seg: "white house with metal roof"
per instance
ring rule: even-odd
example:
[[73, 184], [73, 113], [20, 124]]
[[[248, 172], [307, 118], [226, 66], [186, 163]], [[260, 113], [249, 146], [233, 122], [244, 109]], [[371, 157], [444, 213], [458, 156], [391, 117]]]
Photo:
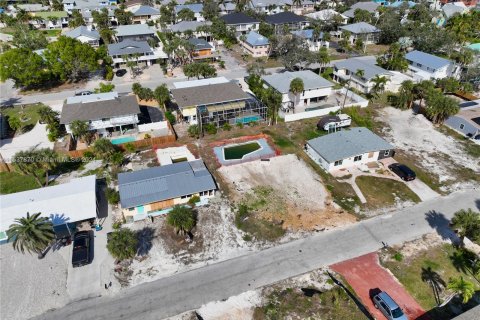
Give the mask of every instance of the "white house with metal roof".
[[[301, 111], [312, 104], [320, 102], [324, 100], [331, 94], [334, 84], [315, 73], [309, 70], [279, 73], [262, 76], [262, 79], [266, 85], [273, 88], [277, 91], [282, 94], [282, 109], [296, 109]], [[294, 78], [299, 78], [303, 81], [304, 87], [304, 91], [298, 95], [294, 95], [290, 90], [290, 83]]]
[[160, 11], [157, 9], [153, 7], [144, 5], [139, 5], [141, 6], [131, 8], [127, 8], [127, 10], [133, 13], [133, 17], [132, 20], [134, 24], [145, 24], [149, 21], [154, 21], [160, 18]]
[[128, 62], [125, 59], [126, 57], [132, 61], [149, 66], [156, 62], [160, 59], [166, 59], [167, 55], [163, 52], [162, 48], [151, 48], [147, 41], [141, 41], [125, 40], [118, 43], [113, 43], [108, 45], [108, 52], [112, 59], [115, 67], [119, 67], [124, 65]]
[[197, 160], [180, 162], [131, 172], [121, 173], [118, 176], [118, 181], [120, 200], [123, 215], [126, 221], [130, 222], [142, 220], [148, 217], [152, 217], [166, 214], [176, 205], [186, 204], [193, 196], [198, 196], [203, 203], [207, 202], [209, 198], [213, 197], [217, 188], [214, 179], [206, 167], [202, 160]]
[[309, 51], [316, 52], [320, 50], [320, 48], [324, 47], [328, 48], [329, 46], [329, 42], [324, 40], [323, 41], [324, 35], [323, 31], [319, 33], [318, 37], [315, 37], [314, 30], [312, 29], [304, 29], [306, 30], [302, 30], [292, 31], [291, 34], [302, 39], [306, 44], [308, 47]]
[[31, 214], [41, 213], [41, 216], [49, 218], [53, 224], [56, 233], [58, 237], [69, 236], [68, 230], [74, 232], [76, 223], [93, 219], [98, 218], [97, 193], [96, 175], [92, 175], [84, 177], [76, 178], [67, 183], [36, 189], [4, 195], [0, 195], [0, 242], [4, 242], [7, 238], [6, 233], [10, 225], [14, 223], [16, 219], [25, 217], [27, 212]]
[[94, 47], [98, 47], [99, 45], [100, 36], [98, 31], [94, 30], [91, 29], [85, 26], [80, 26], [76, 28], [65, 33], [65, 36], [75, 39], [83, 43], [86, 43]]
[[439, 79], [450, 77], [458, 78], [460, 76], [461, 68], [452, 61], [431, 54], [416, 50], [406, 53], [405, 57], [409, 64], [408, 70], [406, 73], [417, 81]]
[[342, 31], [347, 31], [351, 34], [348, 40], [351, 44], [356, 44], [357, 40], [361, 39], [365, 45], [378, 43], [380, 35], [381, 30], [376, 27], [365, 22], [360, 22], [338, 27]]
[[151, 27], [146, 24], [136, 24], [132, 25], [122, 25], [118, 26], [115, 30], [115, 36], [119, 42], [126, 40], [142, 41], [146, 41], [149, 39], [156, 39], [156, 31]]
[[259, 57], [268, 56], [270, 47], [268, 38], [265, 37], [258, 33], [254, 31], [250, 31], [246, 36], [240, 36], [240, 42], [245, 52], [249, 54], [253, 57]]
[[304, 149], [308, 156], [328, 172], [374, 162], [384, 158], [392, 157], [394, 154], [394, 147], [386, 141], [366, 128], [361, 127], [357, 127], [349, 130], [344, 130], [333, 133], [310, 140], [305, 144]]
[[192, 11], [194, 14], [194, 21], [205, 21], [205, 19], [203, 16], [203, 4], [199, 3], [193, 3], [195, 4], [190, 4], [176, 5], [174, 8], [175, 13], [177, 22], [182, 21], [182, 20], [178, 18], [178, 16], [179, 12], [185, 9], [188, 10]]

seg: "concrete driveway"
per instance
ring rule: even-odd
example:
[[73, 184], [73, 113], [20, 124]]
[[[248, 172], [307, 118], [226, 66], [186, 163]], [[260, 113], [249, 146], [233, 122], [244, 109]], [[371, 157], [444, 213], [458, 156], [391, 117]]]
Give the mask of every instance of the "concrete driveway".
[[54, 143], [48, 140], [47, 133], [46, 124], [37, 123], [32, 130], [28, 132], [13, 138], [4, 139], [0, 140], [0, 152], [5, 162], [9, 163], [15, 154], [20, 151], [24, 151], [33, 148], [41, 149], [42, 148], [53, 148]]
[[385, 317], [373, 304], [371, 296], [385, 290], [402, 309], [409, 319], [417, 319], [425, 313], [423, 309], [388, 270], [379, 265], [378, 257], [376, 253], [371, 253], [359, 257], [338, 263], [331, 266], [334, 271], [341, 274], [355, 291], [364, 305], [376, 319], [385, 319]]

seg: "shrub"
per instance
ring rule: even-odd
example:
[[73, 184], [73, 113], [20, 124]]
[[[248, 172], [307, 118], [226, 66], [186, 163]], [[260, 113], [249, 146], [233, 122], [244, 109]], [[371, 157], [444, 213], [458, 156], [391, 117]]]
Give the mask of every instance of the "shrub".
[[144, 139], [150, 139], [151, 137], [151, 135], [147, 133], [144, 135]]
[[197, 125], [190, 125], [188, 129], [188, 133], [190, 137], [193, 137], [198, 138], [199, 136], [199, 126]]
[[192, 196], [189, 200], [188, 203], [188, 204], [193, 206], [197, 203], [200, 202], [200, 197], [197, 195]]
[[176, 205], [168, 214], [167, 219], [167, 223], [174, 228], [176, 233], [183, 234], [187, 234], [192, 230], [195, 225], [196, 221], [195, 215], [192, 209], [188, 207]]
[[137, 250], [138, 240], [135, 234], [132, 230], [124, 228], [111, 232], [111, 236], [107, 244], [107, 248], [110, 254], [115, 258], [119, 260], [132, 259], [136, 254]]
[[83, 158], [88, 158], [92, 159], [96, 157], [95, 156], [94, 152], [90, 151], [85, 151], [83, 154]]
[[230, 131], [232, 127], [231, 126], [227, 121], [226, 123], [224, 123], [223, 127], [222, 125], [223, 130], [228, 131]]
[[236, 126], [239, 128], [243, 128], [243, 123], [239, 122], [235, 124], [237, 125]]
[[112, 229], [117, 230], [121, 228], [122, 224], [122, 222], [118, 221], [114, 222], [112, 225]]
[[218, 62], [219, 66], [221, 69], [225, 69], [226, 68], [225, 65], [225, 61], [221, 60], [219, 61]]
[[204, 126], [205, 131], [209, 134], [213, 134], [212, 135], [217, 133], [217, 129], [215, 125], [213, 123], [209, 123]]
[[396, 261], [401, 262], [403, 260], [403, 256], [400, 252], [396, 252], [393, 257]]
[[114, 75], [113, 70], [110, 66], [107, 66], [106, 69], [104, 79], [105, 77], [105, 80], [109, 81], [113, 80]]
[[136, 148], [134, 144], [132, 143], [128, 143], [124, 145], [125, 150], [130, 153], [134, 153], [136, 150]]
[[117, 204], [120, 200], [119, 196], [119, 192], [112, 188], [107, 188], [106, 193], [107, 199], [109, 203], [113, 205]]
[[172, 112], [168, 111], [165, 114], [166, 119], [171, 123], [169, 124], [173, 124], [172, 125], [176, 123], [176, 119]]

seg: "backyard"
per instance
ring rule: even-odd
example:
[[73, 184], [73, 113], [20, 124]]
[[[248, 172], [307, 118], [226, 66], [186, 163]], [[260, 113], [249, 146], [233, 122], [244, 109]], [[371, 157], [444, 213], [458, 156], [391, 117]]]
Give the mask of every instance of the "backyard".
[[19, 192], [39, 188], [39, 186], [35, 180], [32, 176], [27, 176], [14, 172], [0, 172], [0, 194], [6, 194]]
[[37, 123], [39, 119], [38, 110], [44, 105], [40, 103], [36, 104], [26, 105], [13, 106], [3, 107], [1, 112], [7, 119], [14, 117], [18, 118], [20, 120], [21, 126], [18, 131], [23, 133], [30, 131]]

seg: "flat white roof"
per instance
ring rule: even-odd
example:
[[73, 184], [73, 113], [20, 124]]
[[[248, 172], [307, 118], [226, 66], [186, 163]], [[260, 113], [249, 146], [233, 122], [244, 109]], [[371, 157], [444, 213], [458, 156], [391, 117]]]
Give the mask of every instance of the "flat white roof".
[[83, 103], [88, 103], [98, 101], [112, 100], [118, 97], [118, 93], [116, 92], [109, 92], [107, 93], [102, 93], [79, 96], [68, 97], [66, 103], [66, 104]]
[[41, 216], [49, 217], [54, 225], [77, 222], [97, 217], [96, 194], [96, 175], [89, 176], [73, 179], [68, 183], [47, 187], [5, 195], [0, 195], [0, 232], [6, 231], [16, 218], [20, 218], [25, 217], [27, 212], [31, 214], [42, 212]]
[[173, 83], [174, 88], [177, 89], [193, 87], [209, 85], [213, 84], [226, 83], [230, 82], [231, 81], [224, 77], [214, 77], [216, 78], [211, 78], [196, 80], [186, 81], [182, 81]]

